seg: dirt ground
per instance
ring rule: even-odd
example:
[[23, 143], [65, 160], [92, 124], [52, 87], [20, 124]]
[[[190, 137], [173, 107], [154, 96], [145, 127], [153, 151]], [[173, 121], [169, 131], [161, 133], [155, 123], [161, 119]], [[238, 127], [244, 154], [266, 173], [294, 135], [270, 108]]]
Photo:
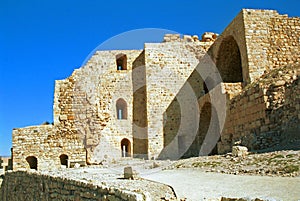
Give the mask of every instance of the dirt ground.
[[238, 198], [246, 198], [249, 200], [257, 198], [264, 200], [300, 201], [300, 151], [275, 151], [277, 152], [259, 153], [250, 153], [244, 157], [235, 157], [230, 154], [222, 155], [198, 157], [174, 161], [157, 161], [125, 160], [119, 161], [108, 165], [111, 170], [116, 171], [121, 171], [124, 166], [131, 166], [140, 173], [141, 177], [147, 179], [167, 184], [173, 187], [179, 199], [183, 199], [195, 201], [202, 200], [220, 200], [221, 197]]
[[213, 172], [230, 174], [239, 175], [253, 175], [270, 176], [274, 176], [295, 177], [300, 175], [300, 151], [294, 151], [290, 150], [288, 151], [278, 151], [258, 154], [250, 153], [244, 157], [235, 157], [230, 153], [223, 155], [219, 155], [202, 157], [198, 157], [180, 160], [167, 167], [169, 169], [195, 168], [203, 170], [209, 172]]
[[178, 198], [195, 201], [204, 200], [220, 200], [221, 197], [236, 198], [245, 198], [252, 199], [259, 198], [263, 200], [272, 200], [295, 201], [300, 200], [300, 177], [280, 177], [260, 176], [238, 175], [233, 175], [218, 173], [204, 172], [198, 169], [176, 169], [174, 170], [166, 170], [151, 174], [145, 175], [144, 178], [145, 178], [167, 184], [173, 187]]

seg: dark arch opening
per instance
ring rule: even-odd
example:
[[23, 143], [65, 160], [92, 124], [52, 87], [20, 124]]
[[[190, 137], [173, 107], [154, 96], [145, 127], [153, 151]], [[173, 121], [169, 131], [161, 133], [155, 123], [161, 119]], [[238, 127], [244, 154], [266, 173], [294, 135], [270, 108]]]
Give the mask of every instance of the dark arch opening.
[[37, 158], [34, 156], [28, 156], [26, 159], [26, 160], [29, 165], [30, 169], [34, 169], [37, 170], [37, 164], [38, 166], [37, 162]]
[[116, 105], [117, 115], [117, 119], [121, 120], [122, 119], [127, 119], [127, 104], [125, 100], [121, 98], [117, 100]]
[[59, 158], [60, 158], [61, 165], [66, 165], [64, 166], [68, 167], [68, 155], [64, 154], [62, 154], [62, 156], [61, 154]]
[[126, 54], [121, 54], [123, 53], [119, 54], [116, 56], [117, 71], [118, 70], [127, 70], [127, 58]]
[[243, 82], [242, 67], [241, 57], [239, 48], [237, 43], [233, 37], [234, 36], [229, 36], [225, 38], [224, 38], [219, 48], [218, 53], [217, 61], [216, 65], [221, 75], [223, 82], [233, 83], [238, 82]]
[[121, 145], [121, 156], [124, 157], [130, 157], [131, 155], [131, 144], [129, 140], [125, 138], [123, 140], [122, 138]]

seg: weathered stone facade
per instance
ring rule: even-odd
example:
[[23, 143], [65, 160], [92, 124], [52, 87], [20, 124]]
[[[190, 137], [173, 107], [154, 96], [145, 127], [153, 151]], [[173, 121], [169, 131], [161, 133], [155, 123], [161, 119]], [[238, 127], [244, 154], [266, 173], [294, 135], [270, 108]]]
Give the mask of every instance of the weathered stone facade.
[[48, 168], [48, 164], [58, 167], [65, 164], [65, 160], [76, 162], [84, 161], [89, 164], [100, 163], [104, 160], [128, 156], [146, 158], [175, 158], [229, 152], [233, 144], [239, 143], [246, 146], [251, 150], [273, 148], [286, 136], [293, 138], [299, 137], [300, 108], [299, 103], [299, 72], [300, 24], [299, 18], [291, 18], [271, 10], [257, 10], [243, 9], [220, 36], [213, 33], [205, 33], [201, 40], [196, 36], [165, 35], [163, 43], [145, 43], [143, 50], [127, 50], [97, 51], [84, 66], [75, 70], [68, 79], [56, 81], [54, 99], [54, 125], [47, 125], [17, 129], [13, 130], [13, 169], [30, 168], [25, 159], [31, 156], [35, 157], [38, 168]]

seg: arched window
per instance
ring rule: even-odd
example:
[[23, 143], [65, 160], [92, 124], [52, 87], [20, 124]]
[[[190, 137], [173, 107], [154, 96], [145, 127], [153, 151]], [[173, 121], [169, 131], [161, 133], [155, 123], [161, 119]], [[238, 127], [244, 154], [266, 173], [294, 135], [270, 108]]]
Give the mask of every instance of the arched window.
[[123, 53], [119, 54], [116, 56], [117, 71], [118, 70], [127, 70], [127, 58], [126, 54], [121, 54]]
[[123, 140], [122, 138], [121, 145], [121, 149], [122, 157], [130, 157], [131, 155], [131, 144], [129, 140], [125, 138]]
[[59, 158], [60, 158], [61, 165], [66, 165], [64, 166], [68, 167], [68, 156], [64, 154], [62, 154], [62, 156], [61, 154]]
[[125, 100], [121, 98], [122, 99], [118, 99], [116, 105], [117, 115], [117, 119], [121, 120], [122, 119], [127, 119], [127, 104]]
[[27, 163], [28, 162], [30, 169], [34, 169], [37, 170], [37, 158], [34, 156], [30, 156], [26, 158]]

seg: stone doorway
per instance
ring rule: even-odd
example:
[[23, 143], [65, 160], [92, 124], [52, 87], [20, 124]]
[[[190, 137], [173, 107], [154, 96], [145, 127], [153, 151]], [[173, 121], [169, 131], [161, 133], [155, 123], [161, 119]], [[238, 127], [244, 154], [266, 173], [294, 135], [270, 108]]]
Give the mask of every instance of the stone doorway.
[[38, 166], [37, 162], [37, 158], [34, 156], [30, 156], [26, 158], [26, 160], [29, 165], [30, 169], [34, 169], [37, 170]]
[[121, 156], [124, 157], [130, 157], [131, 155], [131, 144], [129, 140], [125, 138], [123, 140], [122, 138], [121, 145]]
[[64, 154], [60, 155], [59, 159], [60, 157], [60, 161], [61, 165], [63, 165], [67, 167], [68, 167], [68, 155]]

